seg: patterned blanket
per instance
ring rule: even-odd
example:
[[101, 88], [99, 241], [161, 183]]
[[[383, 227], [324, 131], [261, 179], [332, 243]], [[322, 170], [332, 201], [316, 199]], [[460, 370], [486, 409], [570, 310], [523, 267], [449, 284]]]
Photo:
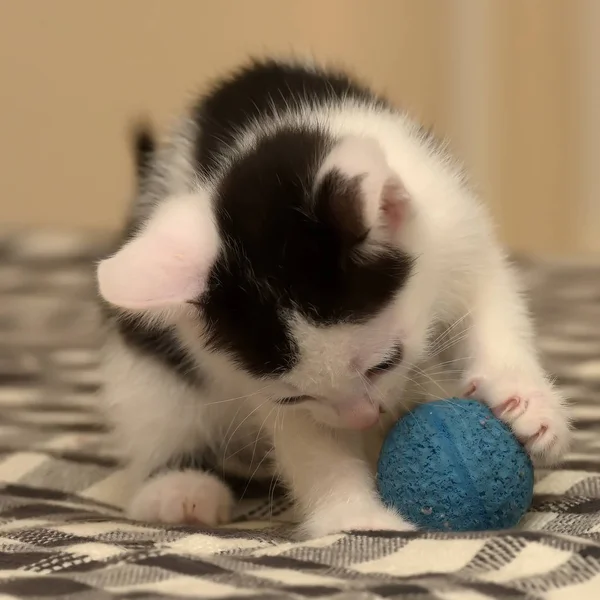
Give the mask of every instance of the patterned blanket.
[[0, 531], [0, 598], [140, 599], [175, 598], [347, 599], [404, 598], [476, 599], [481, 598], [600, 598], [600, 289], [600, 265], [563, 265], [522, 262], [532, 292], [541, 345], [547, 365], [573, 402], [577, 429], [575, 447], [559, 470], [538, 472], [534, 504], [518, 529], [498, 533], [466, 534], [396, 533], [346, 533], [299, 543], [289, 529], [290, 509], [281, 498], [273, 504], [260, 497], [240, 504], [234, 526], [216, 531], [138, 524], [124, 518], [117, 503], [127, 491], [127, 484], [105, 442], [105, 431], [95, 412], [99, 376], [97, 368], [101, 331], [93, 300], [94, 288], [90, 265], [105, 241], [88, 235], [56, 235], [37, 233], [0, 236]]

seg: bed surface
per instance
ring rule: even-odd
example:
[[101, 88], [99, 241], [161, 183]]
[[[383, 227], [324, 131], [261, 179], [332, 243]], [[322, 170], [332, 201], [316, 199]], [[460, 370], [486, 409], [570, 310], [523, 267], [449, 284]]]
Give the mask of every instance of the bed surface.
[[430, 534], [408, 533], [341, 534], [304, 542], [293, 541], [287, 524], [289, 508], [282, 499], [272, 507], [263, 499], [246, 500], [238, 509], [236, 526], [212, 532], [186, 527], [147, 526], [125, 520], [111, 499], [126, 493], [126, 485], [106, 444], [104, 428], [95, 412], [101, 330], [93, 300], [94, 288], [90, 265], [104, 246], [104, 240], [90, 235], [35, 233], [0, 236], [0, 598], [69, 598], [75, 600], [120, 598], [249, 598], [276, 599], [329, 598], [342, 599], [411, 598], [477, 599], [482, 598], [600, 598], [600, 264], [560, 264], [522, 261], [525, 278], [530, 287], [544, 361], [573, 402], [577, 430], [574, 448], [560, 469], [538, 472], [534, 504], [518, 530], [481, 534]]

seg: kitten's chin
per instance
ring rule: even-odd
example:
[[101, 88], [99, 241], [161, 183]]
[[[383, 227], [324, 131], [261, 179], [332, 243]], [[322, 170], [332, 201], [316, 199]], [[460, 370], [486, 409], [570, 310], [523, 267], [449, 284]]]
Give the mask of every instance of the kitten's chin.
[[371, 428], [379, 422], [380, 414], [379, 407], [370, 401], [361, 399], [357, 401], [349, 401], [335, 405], [323, 404], [312, 405], [310, 411], [314, 418], [319, 422], [334, 428], [362, 431]]
[[365, 430], [370, 428], [376, 424], [379, 420], [380, 415], [379, 408], [374, 404], [370, 402], [358, 403], [347, 407], [345, 406], [339, 410], [339, 417], [343, 427], [348, 429], [359, 430]]

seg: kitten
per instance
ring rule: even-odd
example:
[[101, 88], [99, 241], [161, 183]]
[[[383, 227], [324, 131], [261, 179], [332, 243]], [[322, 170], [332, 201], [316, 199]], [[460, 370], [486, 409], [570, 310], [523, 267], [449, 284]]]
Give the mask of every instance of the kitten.
[[120, 250], [98, 263], [97, 278], [110, 329], [105, 355], [105, 407], [123, 456], [138, 487], [128, 509], [132, 518], [170, 523], [197, 522], [213, 526], [229, 520], [234, 494], [216, 474], [222, 470], [238, 476], [281, 476], [302, 515], [305, 535], [313, 536], [351, 529], [411, 529], [412, 525], [381, 504], [374, 487], [373, 460], [385, 428], [411, 403], [452, 394], [471, 395], [485, 402], [510, 425], [534, 458], [555, 461], [568, 446], [569, 426], [565, 404], [538, 362], [529, 318], [514, 275], [496, 239], [489, 216], [465, 184], [461, 172], [428, 135], [400, 111], [346, 75], [306, 64], [265, 60], [249, 64], [220, 82], [194, 105], [174, 129], [168, 143], [158, 148], [147, 133], [138, 138], [140, 188]]

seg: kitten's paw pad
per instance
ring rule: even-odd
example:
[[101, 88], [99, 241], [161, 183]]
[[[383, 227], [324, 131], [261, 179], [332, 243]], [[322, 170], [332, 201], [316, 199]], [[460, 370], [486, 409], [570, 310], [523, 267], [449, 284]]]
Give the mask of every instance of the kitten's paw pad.
[[497, 417], [509, 424], [517, 437], [525, 446], [533, 458], [549, 463], [556, 462], [567, 450], [570, 439], [570, 431], [568, 415], [565, 403], [559, 393], [544, 378], [526, 378], [511, 371], [501, 376], [493, 377], [480, 377], [469, 385], [475, 387], [473, 396], [486, 403]]
[[196, 524], [210, 526], [215, 526], [229, 521], [234, 498], [226, 485], [213, 475], [198, 471], [190, 470], [188, 471], [171, 471], [154, 477], [145, 483], [136, 494], [129, 505], [128, 515], [136, 520], [169, 524]]
[[354, 531], [412, 531], [417, 528], [392, 511], [381, 508], [368, 510], [362, 509], [350, 510], [347, 505], [335, 511], [331, 510], [314, 515], [305, 525], [305, 529], [309, 537], [315, 538], [335, 533]]

